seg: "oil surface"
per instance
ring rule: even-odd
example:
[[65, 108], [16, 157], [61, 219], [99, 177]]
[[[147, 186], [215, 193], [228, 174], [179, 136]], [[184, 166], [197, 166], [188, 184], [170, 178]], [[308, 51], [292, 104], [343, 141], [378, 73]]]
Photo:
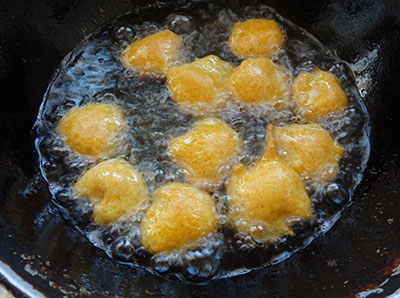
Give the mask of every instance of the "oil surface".
[[[48, 182], [54, 200], [66, 218], [85, 234], [92, 243], [117, 260], [132, 266], [139, 266], [166, 277], [198, 282], [213, 278], [220, 278], [244, 273], [250, 270], [285, 260], [294, 252], [309, 244], [313, 239], [330, 228], [340, 215], [340, 211], [351, 201], [352, 192], [360, 181], [369, 155], [368, 124], [369, 118], [355, 85], [355, 79], [348, 65], [335, 56], [312, 36], [265, 6], [251, 6], [237, 11], [220, 7], [212, 3], [190, 3], [178, 9], [164, 5], [160, 7], [148, 7], [136, 10], [114, 20], [91, 35], [67, 55], [56, 72], [46, 92], [36, 125], [38, 135], [36, 143], [39, 154], [42, 174]], [[168, 139], [185, 133], [197, 118], [182, 112], [172, 100], [165, 81], [161, 79], [141, 79], [134, 73], [124, 68], [120, 60], [121, 51], [132, 41], [167, 28], [183, 36], [184, 48], [179, 63], [191, 62], [196, 57], [202, 57], [213, 54], [237, 67], [241, 61], [231, 53], [228, 44], [230, 29], [234, 23], [249, 18], [265, 18], [277, 21], [286, 34], [286, 47], [275, 61], [287, 69], [289, 75], [293, 78], [302, 70], [310, 70], [316, 65], [335, 74], [341, 82], [349, 101], [349, 107], [343, 115], [326, 118], [320, 123], [345, 150], [337, 177], [327, 186], [310, 183], [306, 185], [313, 205], [313, 219], [294, 226], [295, 236], [286, 236], [272, 244], [258, 243], [249, 237], [238, 233], [226, 224], [226, 195], [223, 188], [213, 193], [219, 214], [220, 230], [214, 235], [202, 240], [198, 247], [183, 253], [159, 253], [151, 257], [140, 244], [139, 224], [143, 216], [143, 209], [128, 219], [104, 226], [95, 225], [91, 220], [92, 206], [88, 201], [75, 195], [71, 188], [83, 171], [95, 164], [95, 160], [73, 153], [65, 147], [56, 132], [56, 126], [60, 118], [72, 107], [92, 102], [115, 103], [124, 110], [129, 126], [120, 155], [138, 168], [144, 177], [150, 192], [170, 181], [185, 182], [182, 173], [169, 158], [166, 152]], [[255, 161], [263, 153], [265, 141], [265, 127], [272, 121], [275, 125], [302, 122], [301, 118], [289, 111], [279, 112], [262, 108], [249, 112], [234, 104], [230, 104], [217, 116], [239, 133], [243, 141], [243, 149], [238, 160], [248, 165]]]

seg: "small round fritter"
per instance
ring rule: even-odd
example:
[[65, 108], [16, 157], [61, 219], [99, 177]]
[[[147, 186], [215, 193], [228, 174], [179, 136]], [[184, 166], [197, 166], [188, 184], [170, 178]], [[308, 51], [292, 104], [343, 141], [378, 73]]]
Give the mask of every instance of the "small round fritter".
[[272, 57], [283, 45], [285, 40], [284, 35], [280, 27], [275, 21], [263, 19], [250, 19], [243, 22], [235, 24], [232, 29], [229, 40], [229, 44], [232, 51], [235, 55], [241, 58], [260, 57]]
[[93, 213], [93, 219], [96, 224], [106, 224], [114, 222], [123, 216], [127, 215], [143, 205], [148, 197], [148, 193], [146, 185], [139, 171], [126, 161], [122, 159], [112, 159], [98, 164], [86, 172], [79, 178], [74, 187], [74, 191], [81, 196], [86, 198], [93, 203], [94, 208]]
[[115, 105], [107, 104], [92, 103], [79, 107], [75, 107], [68, 111], [61, 119], [58, 124], [57, 129], [58, 134], [63, 138], [64, 144], [68, 146], [71, 150], [81, 154], [93, 157], [109, 157], [114, 154], [117, 146], [117, 141], [121, 136], [121, 134], [126, 125], [125, 117], [122, 111]]
[[125, 49], [121, 55], [122, 61], [125, 67], [130, 68], [134, 68], [142, 75], [157, 77], [163, 77], [177, 59], [181, 42], [181, 37], [169, 30], [165, 30], [145, 37], [132, 43]]
[[270, 103], [277, 108], [285, 107], [290, 95], [289, 79], [283, 68], [273, 62], [268, 58], [250, 58], [242, 62], [238, 68], [234, 70], [229, 80], [230, 87], [233, 92], [235, 98], [242, 102], [251, 104]]
[[255, 239], [260, 241], [271, 240], [286, 234], [293, 234], [291, 227], [294, 223], [302, 219], [308, 219], [312, 217], [311, 206], [311, 202], [306, 191], [305, 186], [299, 174], [287, 165], [279, 156], [276, 151], [276, 146], [273, 134], [273, 127], [271, 123], [267, 129], [267, 146], [264, 154], [261, 159], [247, 170], [243, 164], [239, 164], [234, 167], [230, 178], [227, 185], [228, 202], [229, 214], [235, 225], [239, 231], [244, 232], [250, 235]]
[[327, 131], [317, 124], [292, 124], [292, 125], [275, 128], [275, 136], [280, 156], [298, 173], [306, 180], [315, 179], [322, 181], [331, 180], [336, 176], [338, 169], [338, 163], [343, 153], [344, 149], [339, 145], [335, 143]]
[[168, 151], [172, 160], [176, 162], [180, 168], [184, 169], [184, 175], [187, 181], [205, 190], [211, 190], [220, 187], [229, 173], [230, 166], [235, 159], [241, 148], [241, 140], [237, 132], [218, 119], [212, 118], [208, 118], [194, 123], [193, 127], [185, 134], [170, 140], [168, 146]]
[[173, 100], [184, 110], [195, 115], [200, 114], [211, 114], [216, 112], [226, 101], [229, 97], [228, 92], [228, 80], [233, 68], [230, 64], [213, 55], [198, 59], [190, 64], [186, 64], [179, 67], [173, 68], [169, 71], [167, 78], [169, 88], [172, 94]]
[[340, 114], [346, 109], [348, 102], [347, 97], [340, 84], [339, 80], [334, 75], [329, 72], [320, 70], [319, 68], [315, 68], [312, 72], [302, 72], [295, 78], [292, 89], [293, 95], [299, 111], [308, 121], [317, 121], [322, 117], [331, 113]]
[[202, 191], [189, 184], [179, 183], [171, 183], [161, 187], [154, 192], [153, 196], [154, 202], [147, 211], [141, 225], [141, 237], [142, 245], [150, 252], [154, 254], [159, 252], [179, 250], [185, 250], [193, 247], [200, 238], [205, 237], [217, 230], [217, 214], [214, 202], [208, 193]]

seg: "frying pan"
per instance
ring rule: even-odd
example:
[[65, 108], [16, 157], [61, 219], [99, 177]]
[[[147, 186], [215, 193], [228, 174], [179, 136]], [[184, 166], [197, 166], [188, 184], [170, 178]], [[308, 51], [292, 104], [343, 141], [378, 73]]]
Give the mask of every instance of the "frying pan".
[[[64, 221], [58, 210], [50, 201], [51, 197], [43, 180], [38, 173], [38, 163], [33, 144], [34, 136], [32, 129], [40, 103], [52, 73], [66, 54], [89, 33], [112, 18], [135, 7], [149, 4], [161, 10], [164, 2], [140, 0], [85, 0], [33, 0], [29, 1], [1, 0], [0, 5], [0, 87], [1, 105], [0, 148], [0, 280], [19, 297], [163, 297], [396, 297], [400, 296], [400, 161], [399, 150], [400, 124], [397, 105], [400, 76], [400, 2], [395, 0], [341, 0], [337, 1], [295, 0], [258, 1], [273, 7], [283, 16], [312, 33], [342, 59], [349, 62], [357, 78], [356, 82], [371, 116], [371, 156], [363, 180], [356, 190], [351, 204], [331, 230], [314, 241], [307, 247], [284, 262], [235, 277], [217, 280], [201, 285], [165, 280], [146, 271], [117, 263], [95, 248], [72, 226]], [[218, 1], [227, 7], [247, 4], [252, 1]], [[186, 0], [177, 0], [174, 5], [184, 5]]]

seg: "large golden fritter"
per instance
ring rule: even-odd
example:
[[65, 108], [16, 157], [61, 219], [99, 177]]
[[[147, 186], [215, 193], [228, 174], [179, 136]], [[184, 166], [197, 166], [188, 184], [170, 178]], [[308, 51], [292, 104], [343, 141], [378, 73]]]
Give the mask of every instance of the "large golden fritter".
[[173, 100], [184, 110], [193, 114], [211, 114], [216, 112], [226, 101], [229, 97], [227, 83], [233, 68], [230, 64], [213, 55], [208, 56], [200, 59], [196, 59], [193, 63], [183, 65], [179, 67], [173, 68], [169, 71], [167, 78], [168, 82], [168, 86], [172, 94]]
[[91, 103], [84, 106], [72, 108], [60, 120], [57, 127], [58, 134], [62, 137], [65, 145], [75, 152], [93, 157], [99, 157], [110, 156], [114, 154], [117, 146], [116, 142], [120, 137], [123, 130], [126, 125], [125, 117], [122, 111], [116, 105], [106, 104]]
[[138, 69], [139, 74], [156, 77], [161, 76], [165, 76], [169, 69], [177, 59], [181, 42], [181, 37], [169, 30], [165, 30], [145, 37], [132, 43], [125, 49], [121, 55], [122, 61], [125, 67]]
[[235, 69], [229, 79], [229, 83], [235, 98], [242, 102], [252, 104], [257, 104], [266, 102], [272, 104], [277, 108], [285, 107], [290, 95], [289, 79], [283, 68], [273, 62], [268, 58], [250, 58], [242, 62], [239, 67]]
[[171, 183], [161, 187], [154, 192], [153, 196], [154, 202], [147, 211], [141, 226], [141, 240], [144, 247], [153, 254], [164, 251], [185, 250], [194, 246], [199, 239], [208, 235], [216, 231], [217, 227], [217, 214], [214, 203], [209, 194], [200, 190], [189, 184], [179, 183]]
[[148, 196], [147, 188], [141, 174], [133, 166], [123, 159], [113, 159], [100, 163], [86, 172], [79, 178], [74, 187], [76, 193], [86, 198], [93, 203], [94, 208], [93, 215], [94, 222], [98, 224], [107, 224], [115, 221], [142, 206]]
[[292, 89], [294, 98], [300, 112], [308, 121], [319, 121], [321, 117], [325, 116], [331, 113], [340, 114], [346, 109], [348, 103], [346, 94], [341, 87], [339, 80], [334, 75], [329, 72], [320, 70], [319, 68], [315, 68], [312, 72], [301, 72], [294, 81]]
[[285, 40], [283, 32], [277, 23], [271, 20], [261, 19], [250, 19], [243, 22], [235, 24], [232, 29], [229, 40], [229, 44], [233, 53], [240, 58], [259, 57], [272, 57], [283, 45]]
[[343, 148], [334, 142], [329, 133], [320, 126], [316, 124], [308, 124], [304, 125], [296, 124], [275, 128], [275, 137], [280, 155], [288, 164], [306, 180], [314, 178], [320, 181], [329, 180], [333, 179], [336, 175], [338, 170], [338, 163], [343, 153]]
[[255, 239], [260, 241], [269, 240], [273, 240], [285, 234], [292, 234], [291, 226], [298, 220], [311, 218], [311, 203], [300, 175], [286, 164], [279, 156], [276, 151], [275, 141], [273, 135], [273, 127], [271, 123], [267, 129], [267, 146], [264, 154], [261, 159], [247, 170], [243, 164], [239, 164], [234, 167], [230, 178], [227, 185], [228, 202], [229, 214], [238, 230], [249, 234]]
[[171, 159], [177, 163], [180, 168], [184, 169], [184, 175], [188, 182], [206, 190], [212, 190], [220, 186], [229, 173], [230, 166], [241, 149], [241, 140], [238, 134], [232, 129], [220, 120], [213, 118], [208, 118], [194, 123], [193, 127], [186, 133], [169, 141], [168, 149]]

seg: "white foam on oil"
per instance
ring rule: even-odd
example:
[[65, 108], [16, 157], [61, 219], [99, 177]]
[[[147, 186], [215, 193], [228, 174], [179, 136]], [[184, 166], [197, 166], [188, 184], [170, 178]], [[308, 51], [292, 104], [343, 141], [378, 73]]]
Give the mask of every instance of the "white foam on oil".
[[[157, 274], [198, 282], [207, 279], [227, 277], [242, 274], [254, 269], [283, 261], [308, 244], [316, 237], [328, 231], [340, 216], [340, 210], [349, 202], [353, 190], [360, 181], [369, 156], [368, 117], [347, 64], [336, 57], [315, 38], [279, 15], [267, 6], [251, 6], [239, 11], [211, 6], [199, 10], [191, 9], [166, 16], [162, 22], [150, 21], [135, 23], [138, 12], [125, 15], [89, 36], [69, 54], [64, 59], [50, 83], [40, 110], [36, 124], [38, 135], [36, 146], [40, 155], [41, 169], [42, 174], [48, 182], [55, 201], [80, 229], [84, 231], [90, 241], [109, 255], [124, 263], [143, 267]], [[346, 149], [337, 178], [334, 195], [341, 189], [346, 188], [348, 198], [338, 198], [333, 211], [329, 211], [332, 203], [326, 200], [328, 185], [312, 184], [308, 186], [314, 202], [314, 220], [307, 229], [308, 235], [279, 240], [280, 250], [269, 256], [270, 243], [260, 244], [237, 233], [231, 228], [226, 211], [226, 196], [224, 188], [218, 189], [214, 195], [222, 225], [219, 233], [204, 238], [192, 250], [148, 255], [140, 242], [140, 224], [144, 210], [106, 226], [96, 226], [90, 219], [92, 207], [84, 198], [77, 197], [72, 190], [73, 184], [85, 170], [96, 164], [95, 160], [72, 152], [65, 146], [56, 132], [57, 121], [72, 107], [93, 102], [114, 103], [123, 110], [129, 125], [117, 156], [124, 158], [133, 164], [143, 175], [150, 192], [162, 185], [172, 181], [185, 182], [182, 169], [168, 158], [167, 149], [169, 139], [185, 133], [198, 118], [182, 111], [174, 102], [164, 80], [160, 79], [144, 79], [137, 76], [135, 72], [124, 68], [120, 60], [120, 54], [129, 42], [168, 28], [182, 34], [184, 45], [176, 64], [191, 63], [194, 59], [213, 54], [237, 67], [241, 61], [231, 53], [227, 42], [230, 30], [234, 23], [249, 18], [266, 18], [276, 20], [284, 31], [287, 39], [285, 48], [274, 61], [284, 67], [289, 77], [294, 78], [301, 70], [310, 70], [314, 64], [323, 69], [332, 71], [340, 80], [350, 102], [350, 107], [343, 115], [327, 117], [320, 124]], [[222, 120], [239, 133], [243, 141], [243, 147], [238, 159], [247, 165], [257, 160], [265, 149], [265, 127], [272, 122], [277, 126], [305, 121], [292, 110], [278, 111], [267, 105], [249, 108], [231, 101], [215, 117]], [[243, 260], [237, 263], [237, 267], [222, 265], [225, 255], [233, 255], [229, 261], [233, 264], [242, 257], [238, 242], [247, 249], [260, 249], [270, 257], [264, 258], [261, 253], [256, 265], [247, 266]], [[366, 70], [378, 52], [371, 52], [370, 59], [356, 63], [355, 69]], [[285, 242], [296, 241], [294, 248], [288, 249]]]

